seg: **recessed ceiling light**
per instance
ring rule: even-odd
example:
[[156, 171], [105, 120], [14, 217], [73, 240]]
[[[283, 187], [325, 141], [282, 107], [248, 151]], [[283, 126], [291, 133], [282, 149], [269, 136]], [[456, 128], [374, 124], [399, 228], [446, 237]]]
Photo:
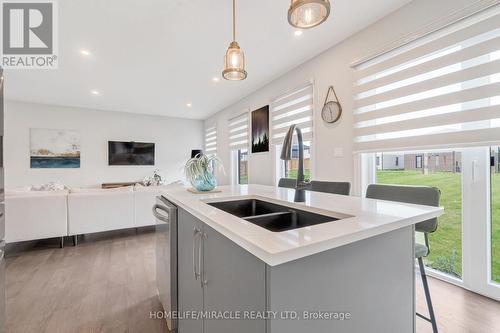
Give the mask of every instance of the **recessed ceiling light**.
[[81, 49], [80, 51], [80, 55], [81, 54], [85, 56], [90, 56], [91, 54], [91, 52], [89, 50], [85, 49]]
[[90, 92], [91, 94], [96, 96], [100, 95], [100, 92], [97, 90], [91, 90]]
[[296, 30], [294, 33], [295, 36], [301, 36], [303, 33], [303, 31], [301, 30]]
[[218, 77], [213, 77], [212, 80], [214, 82], [219, 82], [220, 80], [220, 78]]
[[192, 107], [192, 103], [189, 102], [185, 105], [188, 107]]

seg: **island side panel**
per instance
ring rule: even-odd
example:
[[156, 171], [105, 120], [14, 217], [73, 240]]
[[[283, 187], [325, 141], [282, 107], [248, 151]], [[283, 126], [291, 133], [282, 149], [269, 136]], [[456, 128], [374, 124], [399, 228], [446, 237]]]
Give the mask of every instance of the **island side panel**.
[[339, 312], [350, 313], [351, 320], [289, 320], [277, 319], [268, 321], [267, 333], [295, 333], [312, 332], [316, 333], [347, 332], [415, 332], [414, 251], [414, 227], [410, 226], [378, 236], [273, 267], [267, 265], [268, 301], [268, 310], [277, 312], [286, 311], [296, 311], [301, 319], [303, 311], [312, 312]]

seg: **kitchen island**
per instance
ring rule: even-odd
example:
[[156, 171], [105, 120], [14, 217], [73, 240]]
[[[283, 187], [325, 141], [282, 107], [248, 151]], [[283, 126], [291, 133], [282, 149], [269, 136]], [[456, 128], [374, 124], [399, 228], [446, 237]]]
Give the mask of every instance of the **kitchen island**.
[[[237, 333], [350, 332], [415, 332], [414, 253], [414, 224], [441, 215], [443, 208], [398, 203], [307, 191], [305, 203], [294, 203], [295, 190], [258, 185], [242, 186], [220, 186], [220, 193], [194, 194], [181, 187], [169, 188], [162, 192], [163, 196], [178, 207], [178, 330], [182, 333]], [[293, 221], [297, 224], [282, 231], [275, 231], [278, 221]], [[246, 208], [242, 203], [251, 203], [253, 207], [252, 216], [244, 217]], [[310, 218], [318, 219], [316, 224], [301, 227], [300, 223]], [[260, 221], [273, 219], [273, 228]], [[279, 207], [287, 212], [272, 211], [273, 207]], [[238, 210], [221, 208], [238, 206]]]

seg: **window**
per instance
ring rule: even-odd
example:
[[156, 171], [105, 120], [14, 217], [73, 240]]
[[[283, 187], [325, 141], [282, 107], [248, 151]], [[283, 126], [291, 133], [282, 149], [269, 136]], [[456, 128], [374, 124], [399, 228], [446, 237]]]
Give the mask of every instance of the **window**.
[[239, 149], [237, 153], [237, 159], [238, 157], [237, 164], [238, 162], [237, 172], [238, 184], [248, 184], [248, 149]]
[[229, 145], [231, 150], [243, 149], [247, 149], [249, 144], [249, 123], [248, 125], [249, 119], [248, 112], [245, 112], [235, 117], [228, 120], [228, 124], [229, 132]]
[[304, 171], [306, 179], [311, 179], [311, 148], [313, 133], [313, 83], [306, 83], [274, 100], [271, 105], [272, 143], [276, 146], [277, 173], [276, 171], [277, 178], [297, 178], [298, 164], [298, 142], [294, 134], [294, 143], [292, 146], [292, 160], [288, 161], [284, 161], [280, 160], [280, 154], [283, 140], [290, 126], [294, 124], [298, 126], [302, 131], [304, 142]]
[[395, 166], [398, 167], [399, 165], [399, 158], [397, 155], [395, 158]]
[[[500, 138], [500, 6], [496, 5], [482, 9], [441, 29], [435, 29], [425, 36], [370, 60], [355, 65], [354, 151], [362, 154], [363, 167], [361, 174], [364, 183], [373, 182], [375, 176], [378, 183], [436, 186], [442, 191], [441, 202], [446, 211], [439, 219], [438, 230], [430, 236], [431, 252], [426, 262], [430, 273], [446, 280], [461, 284], [474, 291], [500, 300], [500, 232], [499, 201], [496, 165], [490, 166], [490, 156], [496, 157], [497, 147], [490, 149], [492, 143], [499, 144]], [[395, 151], [405, 151], [398, 170], [388, 170], [392, 163], [388, 155]], [[380, 156], [380, 164], [375, 168], [375, 156]]]
[[214, 123], [214, 125], [207, 126], [205, 130], [205, 154], [209, 155], [216, 154], [217, 154], [217, 127]]
[[478, 143], [500, 142], [500, 50], [498, 46], [500, 42], [500, 7], [496, 6], [493, 10], [483, 12], [461, 22], [360, 65], [356, 69], [354, 112], [355, 150], [361, 152], [385, 151], [442, 146], [478, 146]]
[[232, 173], [233, 184], [248, 184], [248, 156], [249, 134], [249, 114], [247, 110], [241, 114], [233, 118], [229, 119], [228, 123], [229, 133], [229, 146], [233, 156]]
[[414, 157], [416, 158], [416, 168], [421, 169], [422, 167], [422, 156], [418, 156]]

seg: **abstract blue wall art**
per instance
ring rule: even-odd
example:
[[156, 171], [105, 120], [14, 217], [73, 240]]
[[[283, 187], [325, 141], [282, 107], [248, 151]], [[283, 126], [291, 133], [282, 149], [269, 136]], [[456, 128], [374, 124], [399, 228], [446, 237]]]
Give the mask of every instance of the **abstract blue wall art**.
[[34, 128], [30, 130], [30, 168], [80, 168], [80, 135], [79, 131], [73, 130], [49, 129], [40, 129]]

